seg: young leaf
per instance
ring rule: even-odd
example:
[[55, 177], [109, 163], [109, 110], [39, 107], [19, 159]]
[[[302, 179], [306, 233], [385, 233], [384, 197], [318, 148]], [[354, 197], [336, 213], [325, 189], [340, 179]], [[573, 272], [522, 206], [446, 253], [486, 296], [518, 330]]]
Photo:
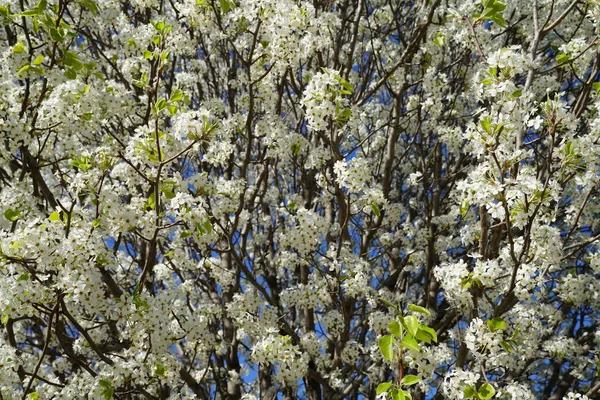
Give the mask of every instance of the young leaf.
[[26, 65], [21, 68], [17, 71], [17, 74], [21, 74], [27, 71], [31, 68], [29, 64], [27, 65]]
[[78, 0], [79, 4], [81, 4], [81, 6], [89, 10], [92, 14], [96, 15], [99, 11], [98, 7], [94, 1], [92, 0]]
[[404, 391], [396, 389], [392, 389], [390, 392], [392, 400], [405, 400], [405, 398]]
[[468, 399], [473, 397], [476, 393], [475, 389], [473, 386], [469, 385], [467, 385], [463, 392], [464, 397]]
[[498, 330], [505, 330], [506, 328], [506, 322], [501, 318], [494, 318], [490, 320], [485, 321], [487, 322], [486, 323], [491, 332], [494, 332]]
[[430, 336], [423, 331], [419, 329], [415, 335], [414, 337], [419, 341], [424, 342], [428, 344], [430, 344], [432, 339]]
[[418, 331], [419, 325], [418, 319], [414, 316], [408, 316], [404, 318], [404, 323], [409, 333], [413, 336], [415, 336], [416, 332]]
[[60, 213], [56, 211], [52, 213], [51, 213], [48, 219], [50, 220], [48, 221], [59, 221], [60, 219]]
[[163, 365], [159, 364], [156, 364], [155, 367], [155, 374], [160, 377], [162, 377], [166, 376], [166, 369]]
[[491, 121], [489, 116], [486, 116], [480, 120], [480, 124], [484, 131], [490, 134], [491, 134]]
[[562, 53], [556, 56], [556, 60], [557, 64], [562, 64], [566, 63], [570, 60], [570, 56], [568, 54]]
[[19, 218], [20, 214], [20, 210], [8, 209], [4, 211], [4, 216], [8, 221], [12, 222], [16, 221]]
[[393, 321], [388, 324], [388, 329], [394, 336], [398, 337], [402, 337], [403, 332], [403, 328], [401, 324], [400, 325], [397, 321]]
[[398, 312], [398, 310], [397, 306], [383, 298], [379, 298], [380, 301], [393, 309], [397, 312]]
[[386, 392], [392, 387], [393, 383], [391, 382], [383, 382], [385, 383], [381, 383], [377, 386], [376, 393], [378, 395], [379, 395]]
[[156, 193], [152, 192], [149, 197], [147, 201], [147, 205], [150, 209], [154, 209], [156, 205], [155, 194]]
[[39, 55], [33, 60], [32, 64], [36, 66], [40, 65], [43, 61], [44, 60], [44, 56], [43, 55]]
[[414, 312], [423, 314], [427, 315], [431, 315], [429, 311], [425, 308], [414, 304], [408, 304], [408, 308], [409, 310]]
[[224, 14], [228, 13], [231, 8], [231, 6], [229, 0], [220, 0], [220, 5], [222, 10]]
[[402, 379], [401, 384], [405, 386], [409, 386], [413, 385], [417, 383], [421, 380], [418, 376], [412, 375], [407, 375]]
[[390, 335], [384, 335], [386, 336], [382, 336], [379, 340], [379, 348], [382, 354], [387, 360], [391, 361], [393, 360], [394, 352], [394, 347], [395, 339]]
[[112, 399], [114, 392], [114, 388], [112, 384], [112, 382], [105, 380], [100, 380], [99, 383], [101, 387], [102, 385], [102, 391], [101, 389], [100, 393], [104, 398], [104, 399], [108, 400]]
[[19, 54], [24, 52], [25, 51], [25, 47], [22, 43], [18, 42], [13, 48], [13, 53], [15, 54]]
[[400, 344], [404, 347], [408, 349], [420, 352], [420, 347], [419, 349], [418, 343], [413, 337], [409, 337], [407, 336], [402, 340]]
[[30, 273], [27, 272], [22, 274], [17, 278], [17, 281], [25, 281], [29, 280], [31, 276]]
[[175, 90], [174, 88], [170, 96], [170, 101], [174, 102], [179, 101], [181, 101], [183, 98], [183, 91], [180, 89], [176, 88]]
[[371, 209], [373, 213], [374, 214], [379, 218], [381, 215], [380, 209], [377, 203], [373, 201], [371, 204]]
[[433, 341], [437, 343], [437, 335], [435, 331], [435, 330], [428, 326], [421, 324], [419, 326], [419, 331], [423, 331], [425, 333], [429, 336], [430, 336]]
[[501, 344], [500, 345], [507, 353], [511, 353], [512, 351], [512, 349], [508, 341], [503, 341], [499, 343]]
[[480, 399], [489, 399], [493, 397], [495, 393], [495, 389], [492, 385], [488, 383], [484, 383], [478, 390], [477, 393]]

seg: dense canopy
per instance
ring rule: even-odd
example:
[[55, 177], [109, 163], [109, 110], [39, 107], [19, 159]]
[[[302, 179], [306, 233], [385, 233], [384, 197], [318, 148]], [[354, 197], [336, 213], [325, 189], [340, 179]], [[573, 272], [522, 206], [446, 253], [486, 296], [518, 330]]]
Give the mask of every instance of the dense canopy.
[[0, 349], [0, 399], [375, 399], [582, 399], [599, 397], [600, 225], [599, 169], [600, 165], [600, 2], [593, 0], [355, 0], [81, 0], [0, 0]]

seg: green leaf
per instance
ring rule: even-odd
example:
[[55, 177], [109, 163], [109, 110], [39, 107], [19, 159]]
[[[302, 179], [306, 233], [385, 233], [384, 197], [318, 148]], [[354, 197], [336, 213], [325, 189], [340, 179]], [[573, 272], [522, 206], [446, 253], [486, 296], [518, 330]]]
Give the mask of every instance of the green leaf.
[[407, 336], [401, 341], [400, 345], [408, 349], [420, 352], [420, 347], [419, 349], [418, 343], [414, 337], [411, 337]]
[[488, 383], [484, 383], [478, 390], [478, 395], [480, 399], [489, 399], [493, 397], [495, 393], [495, 389], [492, 385]]
[[51, 213], [48, 219], [50, 220], [48, 221], [58, 221], [62, 218], [60, 218], [60, 213], [56, 211], [52, 213]]
[[[79, 157], [74, 159], [70, 161], [70, 165], [71, 165], [85, 172], [85, 171], [89, 170], [92, 166], [92, 161], [91, 157], [87, 156], [81, 156]], [[80, 116], [84, 119], [88, 120], [92, 119], [91, 118], [92, 113], [85, 113]], [[86, 114], [89, 114], [87, 118]]]
[[21, 13], [20, 15], [24, 17], [29, 17], [39, 15], [43, 12], [34, 8], [33, 9], [27, 10]]
[[421, 324], [419, 326], [419, 331], [421, 331], [425, 333], [429, 336], [430, 336], [433, 341], [437, 343], [437, 335], [434, 329], [428, 326]]
[[424, 314], [429, 316], [430, 315], [431, 315], [429, 311], [425, 308], [414, 304], [408, 304], [408, 309], [413, 312]]
[[596, 92], [600, 91], [600, 82], [596, 82], [592, 84], [592, 86], [593, 90], [598, 91]]
[[466, 385], [468, 386], [464, 389], [463, 394], [465, 398], [473, 398], [473, 397], [476, 393], [475, 389], [473, 386], [469, 385]]
[[383, 382], [385, 383], [381, 383], [377, 386], [376, 393], [378, 395], [379, 395], [386, 392], [392, 387], [393, 383], [391, 382]]
[[392, 399], [393, 400], [405, 400], [405, 398], [404, 391], [396, 389], [394, 389], [390, 391], [390, 392]]
[[147, 206], [152, 209], [155, 209], [156, 203], [155, 195], [154, 192], [152, 192], [149, 197], [147, 201]]
[[80, 115], [81, 118], [86, 121], [90, 121], [92, 119], [93, 113], [89, 112], [88, 112]]
[[393, 321], [388, 324], [388, 330], [395, 336], [400, 338], [403, 334], [403, 328], [401, 324], [400, 325], [397, 321]]
[[562, 64], [566, 63], [570, 60], [570, 56], [568, 54], [562, 53], [556, 56], [556, 61], [558, 64]]
[[158, 99], [155, 105], [155, 106], [159, 111], [164, 109], [167, 105], [167, 101], [165, 99], [161, 98], [159, 99]]
[[484, 130], [486, 132], [490, 134], [492, 133], [491, 126], [491, 121], [489, 116], [486, 116], [480, 120], [480, 125]]
[[36, 392], [31, 392], [33, 393], [29, 393], [28, 398], [32, 399], [33, 400], [38, 400], [39, 398], [39, 394]]
[[378, 218], [381, 216], [381, 212], [379, 207], [377, 203], [373, 201], [371, 204], [371, 209], [374, 215], [375, 214]]
[[418, 330], [416, 334], [413, 336], [419, 341], [424, 342], [428, 344], [430, 344], [432, 338], [422, 330]]
[[398, 308], [394, 304], [383, 298], [379, 298], [380, 301], [393, 309], [397, 312], [399, 311]]
[[394, 352], [394, 345], [395, 341], [392, 335], [386, 335], [382, 336], [379, 340], [379, 348], [382, 354], [387, 360], [391, 361], [393, 360]]
[[206, 220], [203, 225], [203, 226], [205, 230], [208, 234], [212, 233], [212, 226], [210, 220]]
[[439, 47], [443, 47], [445, 43], [445, 37], [442, 32], [437, 32], [435, 37], [433, 40], [434, 45], [438, 46]]
[[460, 212], [462, 217], [463, 216], [464, 217], [469, 209], [470, 205], [468, 201], [464, 200], [461, 203], [460, 208]]
[[112, 382], [105, 380], [100, 380], [99, 383], [101, 387], [102, 385], [102, 391], [101, 389], [100, 393], [104, 398], [106, 400], [110, 400], [113, 396], [114, 392], [114, 388], [112, 384]]
[[156, 364], [155, 367], [155, 372], [157, 376], [162, 377], [166, 376], [166, 369], [163, 365], [159, 364]]
[[60, 31], [53, 26], [49, 28], [50, 34], [51, 37], [53, 41], [60, 42], [64, 40], [65, 34], [64, 30], [60, 29]]
[[405, 386], [409, 386], [413, 385], [417, 383], [421, 380], [418, 376], [412, 375], [407, 375], [402, 379], [401, 384]]
[[344, 79], [340, 77], [338, 77], [338, 82], [344, 87], [345, 91], [344, 95], [345, 94], [352, 94], [354, 91], [354, 89], [352, 85]]
[[198, 232], [202, 235], [210, 234], [212, 231], [212, 226], [209, 220], [207, 220], [203, 223], [197, 222], [196, 221], [195, 226]]
[[19, 54], [24, 52], [25, 50], [25, 48], [23, 44], [19, 42], [13, 48], [13, 53], [15, 54]]
[[44, 56], [43, 55], [39, 55], [33, 60], [32, 64], [36, 66], [40, 65], [43, 61], [44, 60]]
[[510, 354], [512, 351], [512, 349], [509, 343], [510, 342], [505, 341], [501, 341], [503, 342], [500, 342], [500, 346], [508, 353]]
[[21, 74], [24, 73], [30, 69], [30, 65], [26, 65], [24, 66], [17, 71], [17, 74]]
[[77, 72], [72, 68], [67, 68], [64, 73], [64, 76], [68, 78], [69, 79], [73, 80], [77, 78]]
[[224, 13], [228, 13], [231, 8], [231, 6], [228, 0], [220, 0], [220, 6], [223, 12]]
[[523, 91], [521, 89], [519, 89], [515, 91], [511, 94], [512, 99], [513, 98], [517, 98], [521, 97]]
[[495, 12], [493, 8], [491, 7], [485, 7], [480, 16], [480, 18], [489, 18], [493, 16], [494, 16]]
[[20, 210], [8, 209], [4, 211], [4, 216], [8, 221], [12, 222], [16, 221], [20, 216]]
[[492, 5], [492, 9], [493, 7], [495, 11], [498, 12], [504, 11], [506, 7], [505, 3], [504, 3], [500, 1], [495, 1]]
[[97, 4], [92, 0], [78, 0], [79, 4], [88, 10], [93, 14], [95, 15], [98, 14], [99, 10]]
[[27, 272], [22, 274], [17, 278], [17, 281], [25, 281], [30, 280], [31, 275], [29, 275], [31, 274]]
[[135, 293], [133, 297], [133, 302], [137, 309], [142, 308], [148, 309], [151, 307], [150, 306], [146, 301], [141, 298], [139, 294]]
[[5, 313], [2, 313], [1, 319], [1, 323], [4, 325], [6, 325], [8, 322], [10, 318], [10, 315]]
[[183, 98], [183, 91], [180, 89], [176, 88], [175, 90], [174, 88], [170, 96], [170, 101], [174, 102], [181, 101]]
[[491, 17], [491, 19], [492, 21], [501, 27], [504, 28], [507, 26], [503, 16], [501, 14], [497, 13]]
[[463, 278], [462, 277], [461, 283], [462, 287], [467, 290], [472, 287], [474, 282], [471, 275], [468, 276]]
[[301, 149], [299, 144], [297, 143], [293, 143], [291, 147], [292, 155], [294, 156], [298, 156], [300, 152]]
[[148, 50], [145, 50], [143, 54], [144, 59], [150, 59], [152, 58], [154, 53]]
[[418, 319], [414, 316], [408, 316], [404, 318], [404, 324], [408, 331], [414, 337], [419, 328], [419, 324]]
[[76, 53], [70, 51], [66, 51], [64, 57], [64, 64], [69, 67], [71, 67], [75, 70], [81, 70], [83, 67], [83, 63], [80, 62]]
[[172, 199], [176, 196], [172, 189], [172, 187], [164, 187], [162, 188], [161, 189], [162, 193], [164, 194], [167, 199]]
[[485, 321], [487, 322], [486, 323], [491, 332], [494, 332], [498, 330], [505, 330], [506, 328], [506, 322], [501, 318], [494, 318], [490, 320]]

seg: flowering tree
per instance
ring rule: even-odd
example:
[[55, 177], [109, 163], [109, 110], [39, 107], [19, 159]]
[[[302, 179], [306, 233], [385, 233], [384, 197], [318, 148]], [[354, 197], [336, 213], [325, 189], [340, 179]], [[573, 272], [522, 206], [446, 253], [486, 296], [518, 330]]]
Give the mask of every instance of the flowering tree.
[[598, 185], [600, 163], [599, 2], [595, 0], [469, 1], [299, 0], [0, 0], [0, 127], [3, 148], [0, 154], [0, 399], [294, 399], [462, 399], [598, 399], [600, 233]]

